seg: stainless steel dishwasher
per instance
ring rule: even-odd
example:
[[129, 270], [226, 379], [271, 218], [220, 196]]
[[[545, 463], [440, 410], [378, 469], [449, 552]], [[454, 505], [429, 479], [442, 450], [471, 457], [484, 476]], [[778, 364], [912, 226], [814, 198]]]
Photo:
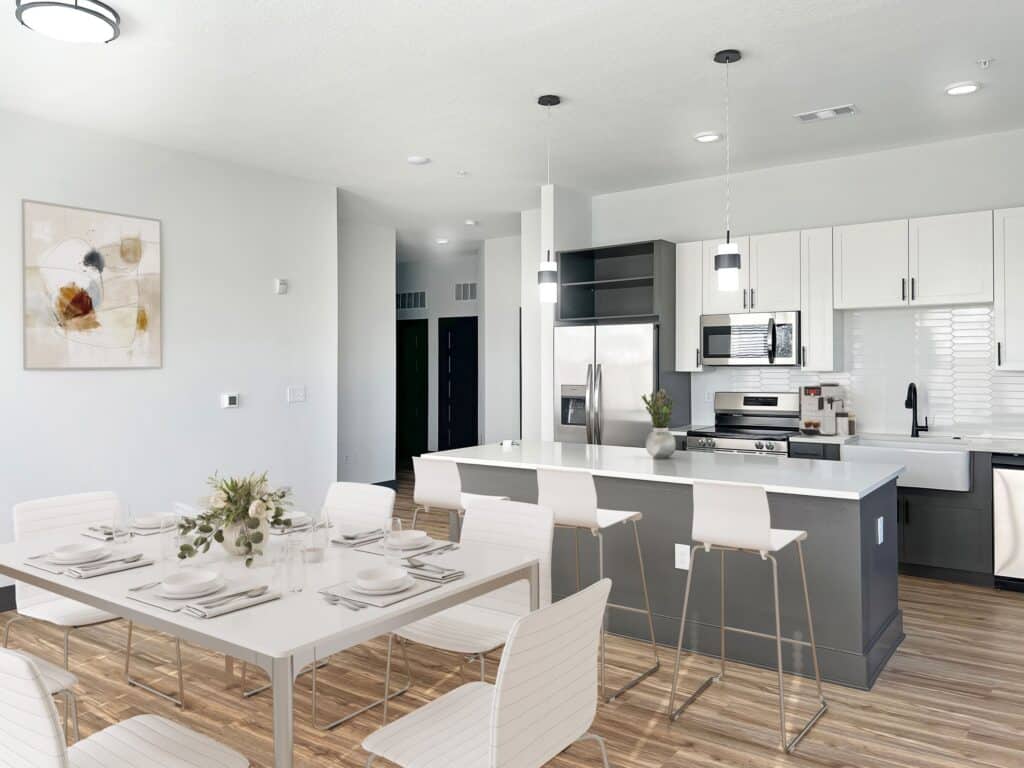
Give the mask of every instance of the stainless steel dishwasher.
[[1024, 592], [1024, 456], [1018, 455], [993, 456], [993, 515], [994, 573], [996, 587]]

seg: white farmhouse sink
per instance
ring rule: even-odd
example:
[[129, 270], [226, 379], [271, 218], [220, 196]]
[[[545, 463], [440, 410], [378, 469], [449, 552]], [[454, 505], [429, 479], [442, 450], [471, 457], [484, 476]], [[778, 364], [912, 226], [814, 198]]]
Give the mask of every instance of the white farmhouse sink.
[[906, 468], [897, 480], [897, 486], [952, 491], [970, 491], [970, 446], [952, 437], [938, 436], [923, 436], [919, 438], [863, 435], [855, 437], [841, 447], [842, 460], [880, 463], [901, 464]]

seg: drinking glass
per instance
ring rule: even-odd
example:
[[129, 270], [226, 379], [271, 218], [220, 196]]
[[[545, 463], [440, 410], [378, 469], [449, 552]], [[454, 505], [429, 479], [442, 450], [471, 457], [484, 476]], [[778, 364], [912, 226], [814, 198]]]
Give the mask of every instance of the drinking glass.
[[312, 523], [306, 534], [306, 544], [305, 551], [307, 563], [318, 563], [323, 561], [329, 543], [328, 519], [322, 510], [319, 515], [314, 513], [312, 517]]
[[301, 538], [296, 536], [288, 536], [284, 548], [284, 565], [286, 589], [292, 592], [300, 592], [304, 590], [306, 585], [306, 573], [305, 548]]
[[161, 560], [166, 563], [171, 562], [176, 559], [178, 551], [178, 536], [177, 534], [179, 519], [176, 513], [167, 513], [160, 518], [160, 524]]
[[132, 537], [131, 528], [131, 521], [130, 514], [127, 508], [120, 506], [113, 511], [111, 526], [111, 541], [115, 546], [119, 547], [128, 543]]

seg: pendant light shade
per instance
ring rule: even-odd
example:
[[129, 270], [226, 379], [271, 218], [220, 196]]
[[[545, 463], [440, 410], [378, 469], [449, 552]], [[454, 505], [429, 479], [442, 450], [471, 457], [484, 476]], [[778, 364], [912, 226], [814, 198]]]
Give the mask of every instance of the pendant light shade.
[[[552, 260], [550, 251], [548, 249], [538, 268], [537, 276], [539, 300], [543, 304], [554, 304], [558, 302], [557, 262]], [[546, 109], [547, 115], [547, 135], [546, 148], [547, 184], [551, 184], [551, 141], [550, 112], [551, 108], [559, 105], [561, 100], [558, 95], [542, 95], [538, 100], [538, 104]]]
[[16, 18], [25, 27], [46, 36], [60, 41], [78, 43], [109, 43], [120, 35], [120, 16], [112, 7], [98, 0], [16, 0]]
[[737, 245], [732, 242], [727, 242], [718, 246], [714, 261], [714, 266], [719, 290], [725, 292], [735, 291], [739, 289], [739, 276], [741, 264], [741, 256]]

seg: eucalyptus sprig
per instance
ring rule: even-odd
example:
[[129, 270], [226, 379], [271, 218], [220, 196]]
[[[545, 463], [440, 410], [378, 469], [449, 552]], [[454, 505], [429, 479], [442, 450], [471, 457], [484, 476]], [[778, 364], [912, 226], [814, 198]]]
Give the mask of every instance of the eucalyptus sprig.
[[245, 566], [251, 566], [255, 557], [263, 554], [264, 535], [261, 529], [265, 520], [271, 527], [290, 528], [293, 522], [285, 515], [290, 502], [291, 488], [273, 489], [269, 487], [267, 472], [236, 478], [220, 478], [216, 473], [207, 480], [213, 490], [205, 510], [194, 517], [183, 517], [178, 526], [179, 534], [195, 536], [191, 542], [181, 543], [177, 558], [184, 560], [208, 551], [213, 542], [224, 543], [226, 530], [230, 526], [240, 526], [232, 545], [245, 551]]
[[650, 415], [653, 427], [658, 428], [665, 428], [670, 425], [673, 406], [673, 402], [664, 389], [660, 389], [650, 395], [641, 395], [646, 409]]

